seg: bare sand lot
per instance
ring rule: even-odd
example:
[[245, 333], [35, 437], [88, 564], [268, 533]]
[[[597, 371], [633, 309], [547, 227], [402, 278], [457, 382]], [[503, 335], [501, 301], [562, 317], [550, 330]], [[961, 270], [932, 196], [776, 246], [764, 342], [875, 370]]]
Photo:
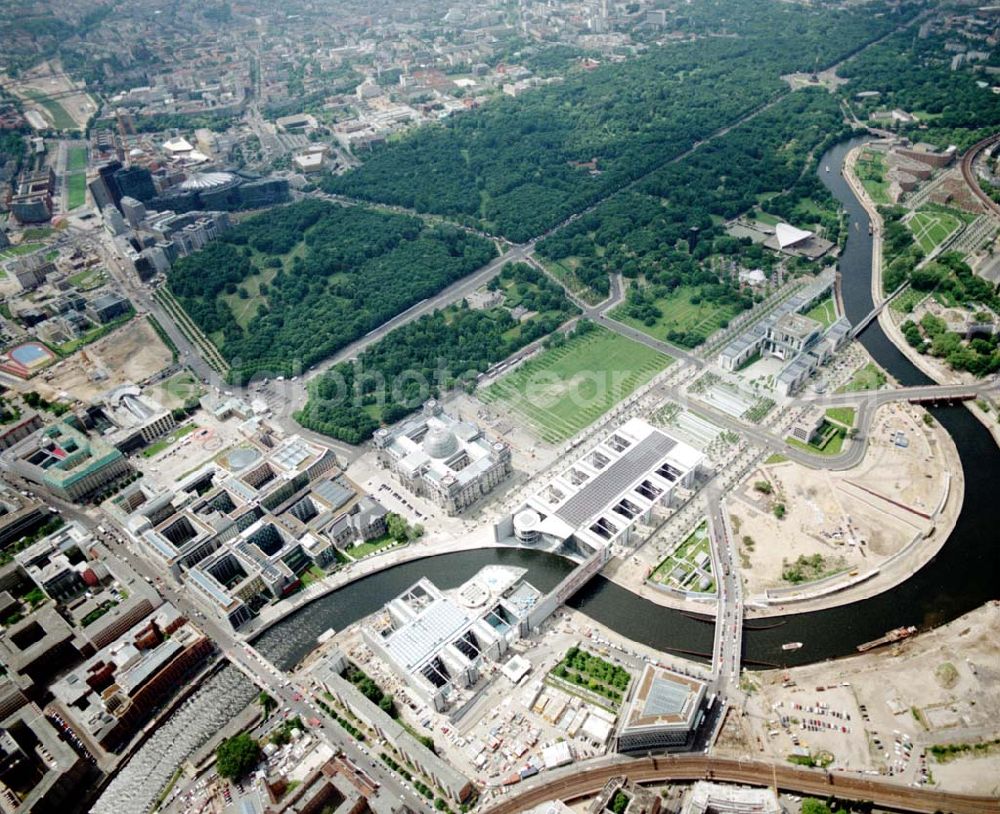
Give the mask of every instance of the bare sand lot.
[[48, 399], [67, 393], [83, 401], [94, 401], [109, 390], [128, 382], [138, 383], [172, 363], [172, 354], [144, 318], [136, 318], [107, 336], [83, 348], [67, 359], [57, 363], [31, 382], [32, 386]]
[[[992, 743], [1000, 734], [1000, 603], [991, 602], [941, 628], [846, 659], [790, 669], [747, 674], [742, 685], [750, 691], [745, 714], [730, 728], [726, 749], [787, 759], [797, 751], [830, 763], [830, 769], [875, 771], [942, 789], [983, 794], [1000, 794], [1000, 746]], [[952, 750], [933, 749], [951, 744]]]
[[[961, 480], [961, 469], [951, 441], [939, 428], [925, 425], [921, 410], [905, 405], [890, 405], [880, 409], [872, 426], [864, 459], [858, 467], [844, 471], [813, 469], [788, 460], [760, 466], [728, 502], [748, 593], [757, 596], [769, 590], [795, 587], [839, 572], [848, 577], [873, 570], [914, 541], [947, 534], [953, 521], [950, 501], [943, 505]], [[777, 518], [775, 509], [784, 505], [784, 517]], [[812, 561], [803, 567], [800, 558]]]

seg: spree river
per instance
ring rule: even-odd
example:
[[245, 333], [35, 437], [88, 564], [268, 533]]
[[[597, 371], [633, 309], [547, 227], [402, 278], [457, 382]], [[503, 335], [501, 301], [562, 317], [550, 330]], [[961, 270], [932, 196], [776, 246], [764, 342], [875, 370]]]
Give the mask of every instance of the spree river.
[[[900, 625], [934, 626], [944, 623], [998, 596], [997, 577], [1000, 572], [1000, 548], [997, 544], [994, 486], [1000, 476], [1000, 453], [990, 433], [963, 406], [931, 410], [955, 442], [966, 476], [964, 502], [956, 527], [937, 557], [904, 583], [877, 596], [837, 608], [752, 621], [745, 627], [744, 656], [747, 666], [804, 664], [854, 653], [857, 645]], [[528, 568], [528, 580], [545, 592], [574, 567], [572, 563], [556, 555], [519, 549], [486, 549], [436, 556], [396, 566], [357, 581], [311, 603], [264, 633], [256, 646], [277, 665], [289, 669], [315, 647], [317, 637], [329, 628], [339, 630], [375, 610], [424, 575], [443, 588], [456, 587], [486, 564], [499, 563]], [[598, 575], [568, 604], [623, 636], [664, 651], [708, 658], [712, 649], [713, 625], [656, 605]], [[849, 149], [865, 139], [855, 139], [833, 147], [819, 162], [820, 178], [844, 207], [851, 227], [840, 263], [843, 297], [848, 318], [857, 323], [871, 310], [872, 239], [868, 233], [868, 216], [839, 172]], [[929, 380], [889, 341], [875, 320], [859, 339], [877, 362], [903, 385], [927, 384]], [[797, 651], [781, 651], [782, 642], [802, 641], [805, 645]]]

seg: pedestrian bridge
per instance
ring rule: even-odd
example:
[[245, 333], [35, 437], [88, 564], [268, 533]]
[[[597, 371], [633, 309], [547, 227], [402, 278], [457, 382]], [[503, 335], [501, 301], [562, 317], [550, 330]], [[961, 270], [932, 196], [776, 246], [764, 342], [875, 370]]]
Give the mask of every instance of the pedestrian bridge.
[[880, 303], [873, 308], [862, 320], [852, 327], [849, 335], [851, 339], [855, 339], [877, 318], [884, 308], [909, 287], [909, 282], [904, 282]]

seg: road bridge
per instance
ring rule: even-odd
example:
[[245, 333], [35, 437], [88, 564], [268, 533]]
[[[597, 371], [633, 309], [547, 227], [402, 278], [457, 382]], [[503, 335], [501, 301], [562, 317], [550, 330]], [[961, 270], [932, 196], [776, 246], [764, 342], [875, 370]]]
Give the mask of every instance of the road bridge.
[[734, 561], [734, 552], [732, 536], [718, 484], [714, 482], [707, 487], [707, 517], [719, 598], [716, 615], [716, 625], [713, 652], [713, 684], [720, 697], [725, 697], [732, 682], [738, 680], [742, 658], [743, 616], [742, 585]]
[[632, 780], [643, 784], [707, 780], [758, 785], [770, 783], [777, 790], [825, 798], [833, 796], [843, 799], [873, 802], [876, 806], [900, 811], [924, 814], [946, 810], [955, 814], [997, 814], [1000, 810], [1000, 800], [990, 797], [911, 787], [885, 778], [798, 767], [758, 760], [744, 760], [685, 754], [631, 760], [623, 757], [582, 762], [560, 772], [545, 773], [539, 781], [527, 784], [525, 790], [518, 794], [511, 794], [495, 805], [484, 810], [489, 814], [518, 814], [555, 798], [569, 802], [597, 794], [612, 777], [625, 774]]
[[964, 401], [979, 397], [1000, 395], [1000, 390], [996, 381], [981, 381], [956, 385], [924, 385], [890, 389], [870, 390], [810, 396], [799, 399], [799, 403], [827, 407], [846, 405], [850, 406], [862, 404], [878, 406], [893, 402], [902, 401], [919, 404], [937, 404]]

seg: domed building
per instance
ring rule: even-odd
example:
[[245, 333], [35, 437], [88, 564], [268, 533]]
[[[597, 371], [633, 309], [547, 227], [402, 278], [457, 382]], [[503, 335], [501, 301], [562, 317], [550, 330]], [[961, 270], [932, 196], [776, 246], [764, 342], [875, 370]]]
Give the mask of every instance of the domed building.
[[450, 515], [457, 515], [487, 494], [512, 473], [510, 449], [506, 443], [489, 441], [478, 427], [447, 415], [435, 400], [426, 402], [420, 415], [408, 420], [393, 430], [381, 429], [376, 432], [374, 441], [380, 466], [390, 470], [399, 482], [416, 496], [429, 499]]

